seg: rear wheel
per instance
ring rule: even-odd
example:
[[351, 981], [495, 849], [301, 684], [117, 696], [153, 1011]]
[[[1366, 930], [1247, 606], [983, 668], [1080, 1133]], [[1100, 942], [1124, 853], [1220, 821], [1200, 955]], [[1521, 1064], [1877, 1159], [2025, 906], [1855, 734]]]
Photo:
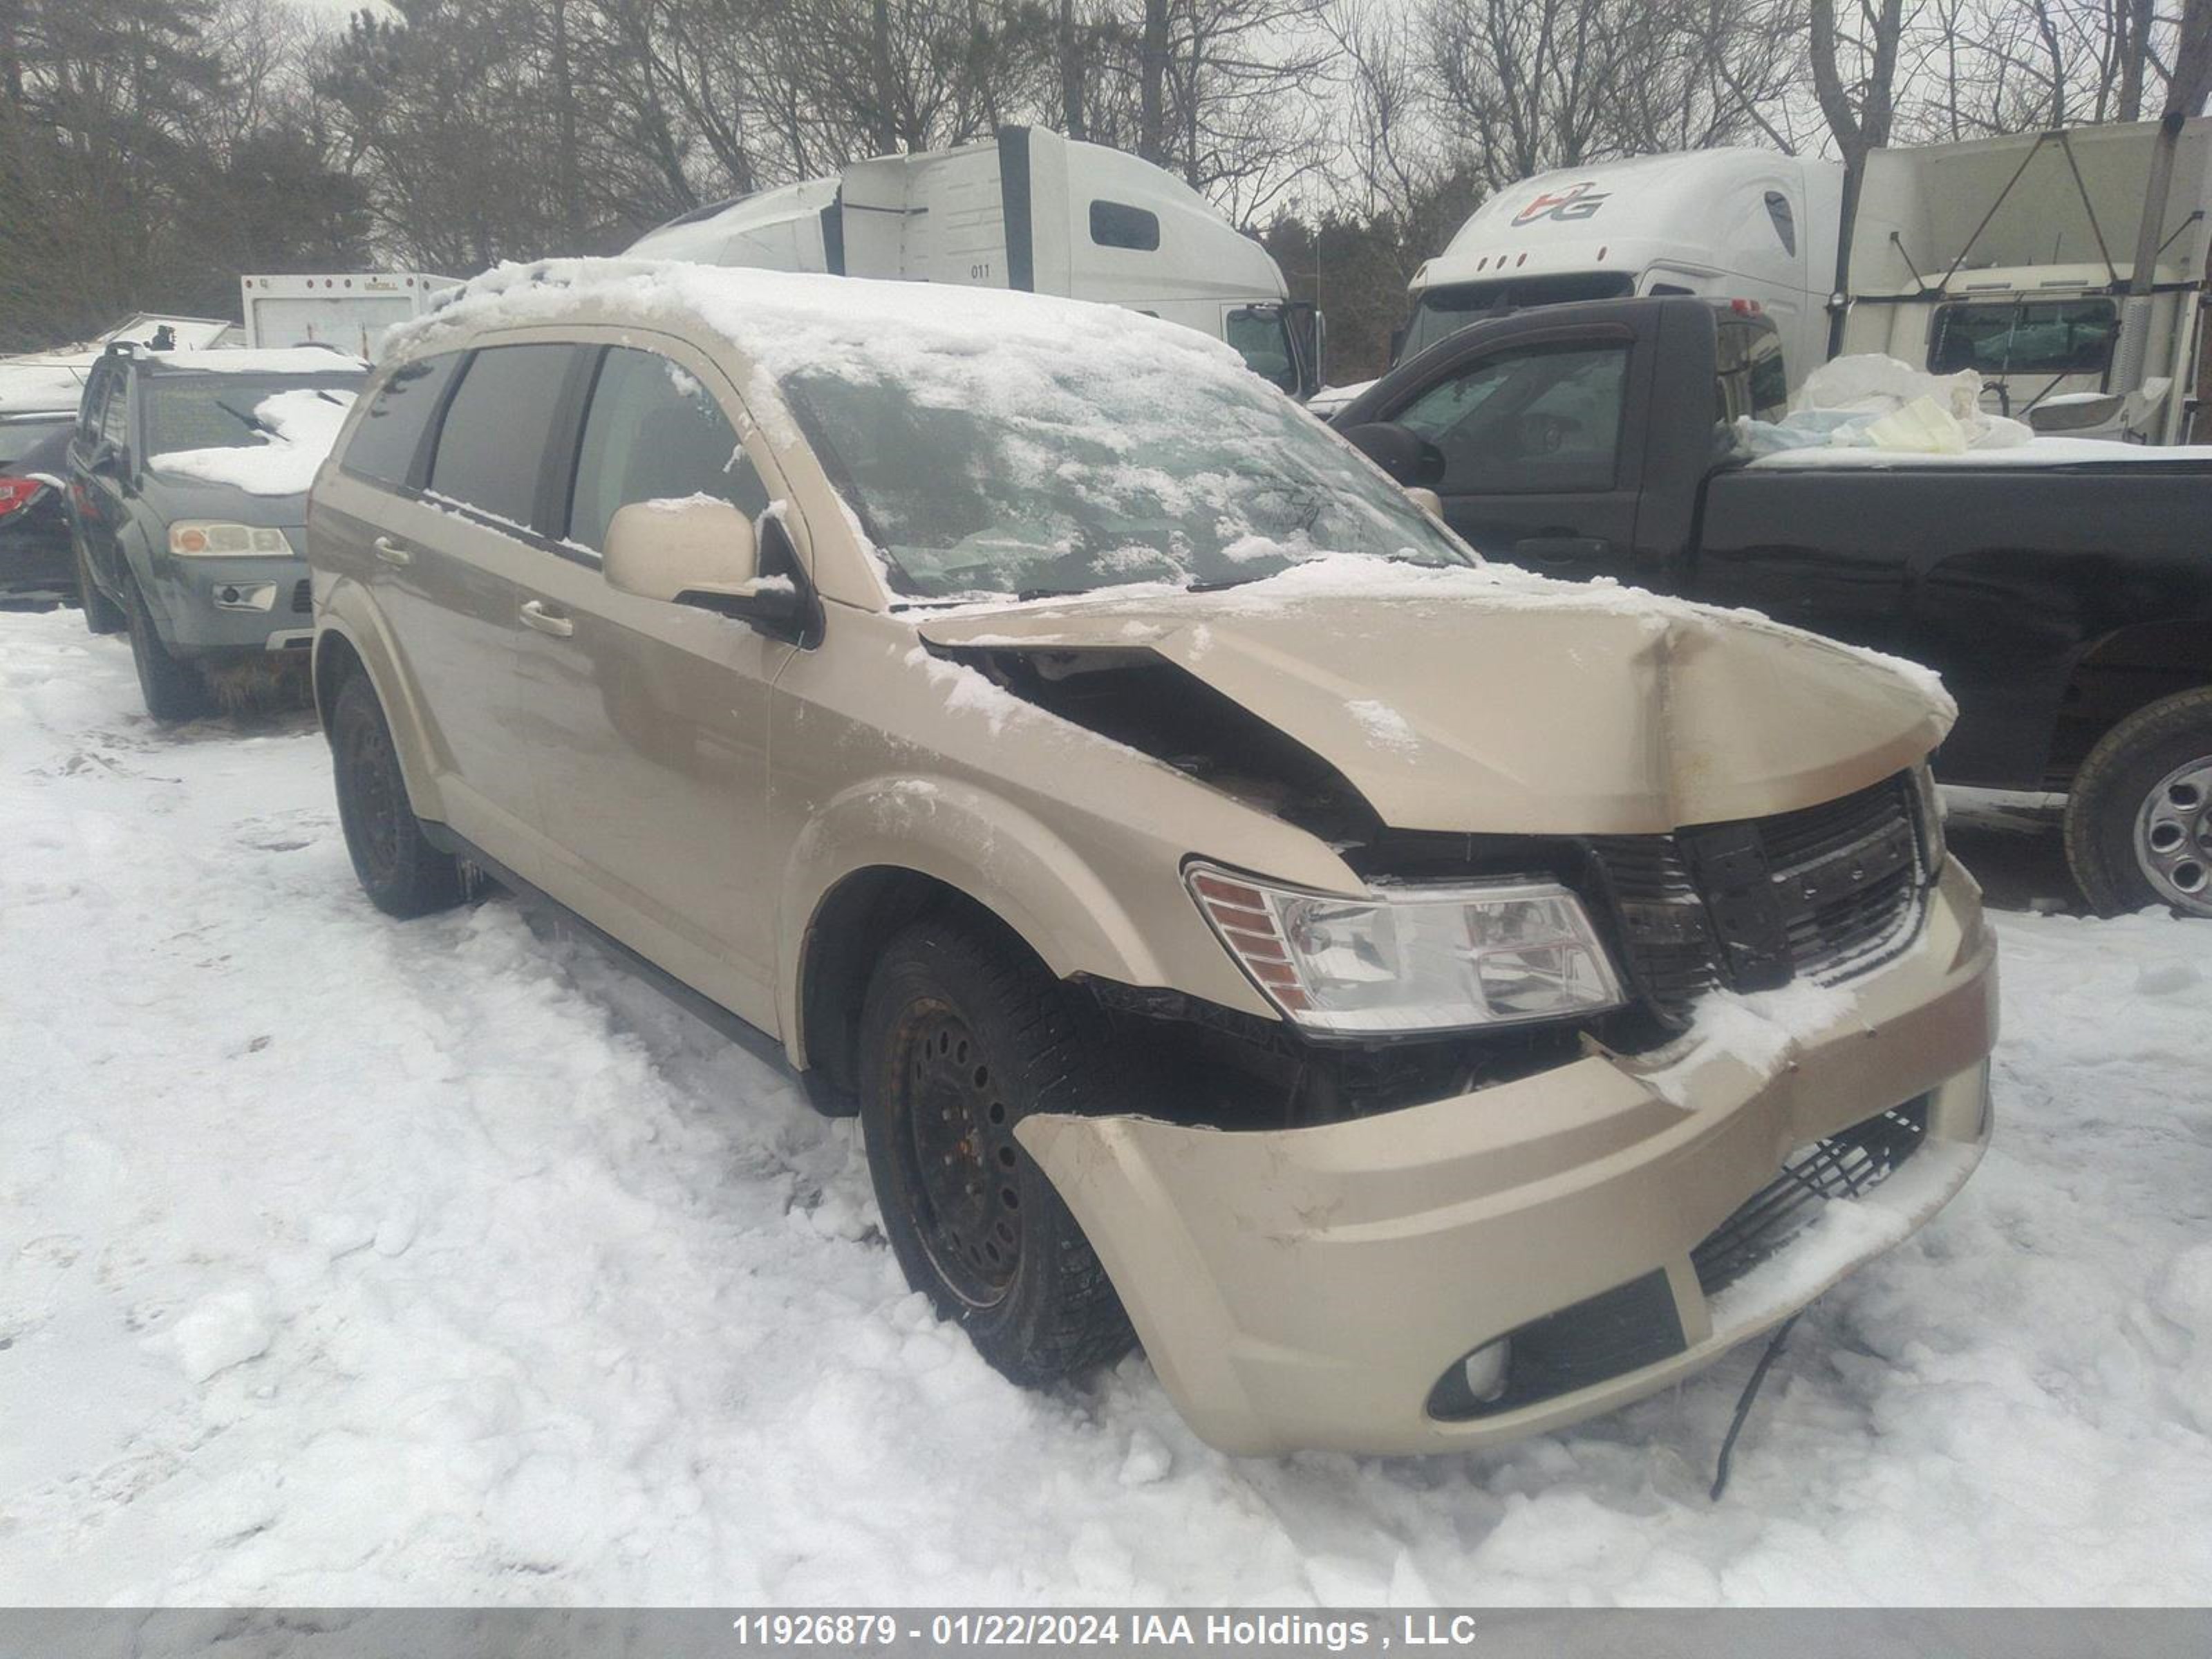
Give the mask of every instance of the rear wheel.
[[2162, 903], [2184, 915], [2212, 917], [2212, 687], [2171, 696], [2139, 710], [2112, 730], [2095, 747], [2075, 778], [2066, 811], [2065, 835], [2069, 860], [2087, 898], [2100, 914], [2113, 915]]
[[909, 1282], [966, 1331], [984, 1358], [1014, 1382], [1040, 1387], [1115, 1359], [1133, 1340], [1126, 1314], [1092, 1248], [1056, 1190], [1014, 1137], [1014, 1126], [1030, 1113], [1111, 1110], [1111, 1060], [1096, 1017], [1012, 939], [964, 919], [931, 919], [909, 926], [886, 947], [868, 990], [860, 1024], [860, 1112], [884, 1230]]
[[410, 918], [451, 908], [465, 896], [458, 860], [430, 844], [410, 803], [397, 752], [380, 702], [366, 672], [356, 672], [345, 681], [336, 700], [331, 729], [337, 797], [346, 844], [361, 885], [374, 904], [392, 916]]
[[127, 624], [124, 611], [97, 586], [82, 548], [72, 539], [72, 547], [81, 608], [88, 630], [95, 635], [111, 635], [124, 629]]
[[133, 581], [124, 589], [125, 620], [135, 665], [147, 709], [158, 722], [178, 723], [207, 713], [210, 701], [206, 682], [196, 666], [174, 656], [161, 638], [142, 592]]

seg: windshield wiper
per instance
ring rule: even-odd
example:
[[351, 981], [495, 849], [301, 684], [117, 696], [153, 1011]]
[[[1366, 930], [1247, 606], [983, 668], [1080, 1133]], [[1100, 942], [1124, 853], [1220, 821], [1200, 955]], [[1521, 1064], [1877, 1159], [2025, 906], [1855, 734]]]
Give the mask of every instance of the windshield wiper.
[[213, 400], [217, 407], [238, 420], [250, 430], [271, 437], [276, 436], [276, 428], [252, 414], [240, 410], [225, 400], [218, 398]]

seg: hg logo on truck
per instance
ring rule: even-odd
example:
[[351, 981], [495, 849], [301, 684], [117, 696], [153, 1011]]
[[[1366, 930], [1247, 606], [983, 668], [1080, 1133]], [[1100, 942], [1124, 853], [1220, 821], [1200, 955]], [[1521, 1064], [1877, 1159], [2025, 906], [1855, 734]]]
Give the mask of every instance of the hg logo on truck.
[[1556, 194], [1546, 193], [1535, 198], [1510, 222], [1515, 228], [1546, 218], [1564, 222], [1577, 222], [1593, 217], [1610, 196], [1605, 192], [1592, 193], [1592, 182], [1585, 180]]

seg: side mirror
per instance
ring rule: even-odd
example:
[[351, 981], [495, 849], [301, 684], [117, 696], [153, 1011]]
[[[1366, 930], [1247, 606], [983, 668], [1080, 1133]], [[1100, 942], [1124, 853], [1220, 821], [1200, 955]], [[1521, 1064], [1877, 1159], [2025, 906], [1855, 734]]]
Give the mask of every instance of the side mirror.
[[758, 543], [751, 521], [734, 505], [710, 497], [696, 496], [681, 500], [634, 502], [617, 510], [610, 525], [602, 566], [604, 577], [616, 590], [668, 603], [686, 603], [690, 595], [741, 596], [749, 591], [758, 573]]
[[121, 447], [112, 440], [102, 440], [95, 447], [87, 463], [88, 471], [96, 474], [107, 475], [119, 475], [125, 470], [124, 452]]
[[1356, 425], [1342, 431], [1341, 435], [1399, 483], [1409, 487], [1431, 488], [1443, 478], [1447, 460], [1442, 450], [1409, 428], [1395, 422], [1376, 422]]
[[[761, 542], [751, 521], [735, 506], [714, 497], [696, 496], [679, 500], [635, 502], [618, 509], [609, 526], [601, 572], [611, 586], [639, 597], [708, 610], [805, 645], [818, 636], [818, 602], [794, 576], [761, 574]], [[784, 564], [795, 572], [799, 567], [781, 525], [771, 520], [769, 532], [782, 550]]]
[[1443, 521], [1444, 514], [1442, 499], [1433, 489], [1419, 486], [1410, 486], [1404, 492], [1417, 507], [1432, 518]]

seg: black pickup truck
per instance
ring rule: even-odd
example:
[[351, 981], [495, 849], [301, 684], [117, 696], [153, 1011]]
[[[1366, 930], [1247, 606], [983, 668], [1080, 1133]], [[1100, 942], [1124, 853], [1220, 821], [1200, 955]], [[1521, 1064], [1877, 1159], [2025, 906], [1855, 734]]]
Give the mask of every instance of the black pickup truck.
[[1747, 606], [1834, 638], [1918, 660], [1941, 672], [1960, 711], [1936, 764], [1944, 781], [2001, 789], [2067, 792], [2067, 854], [2086, 896], [2107, 914], [2156, 903], [2212, 917], [2212, 459], [2114, 445], [2098, 460], [2071, 444], [2055, 463], [2009, 454], [1897, 458], [1892, 465], [1826, 450], [1752, 462], [1735, 441], [1738, 416], [1778, 417], [1785, 395], [1779, 343], [1765, 318], [1695, 298], [1596, 301], [1522, 312], [1477, 323], [1410, 358], [1338, 412], [1334, 424], [1405, 484], [1435, 490], [1449, 524], [1486, 554], [1561, 576], [1599, 577], [1720, 605]]

